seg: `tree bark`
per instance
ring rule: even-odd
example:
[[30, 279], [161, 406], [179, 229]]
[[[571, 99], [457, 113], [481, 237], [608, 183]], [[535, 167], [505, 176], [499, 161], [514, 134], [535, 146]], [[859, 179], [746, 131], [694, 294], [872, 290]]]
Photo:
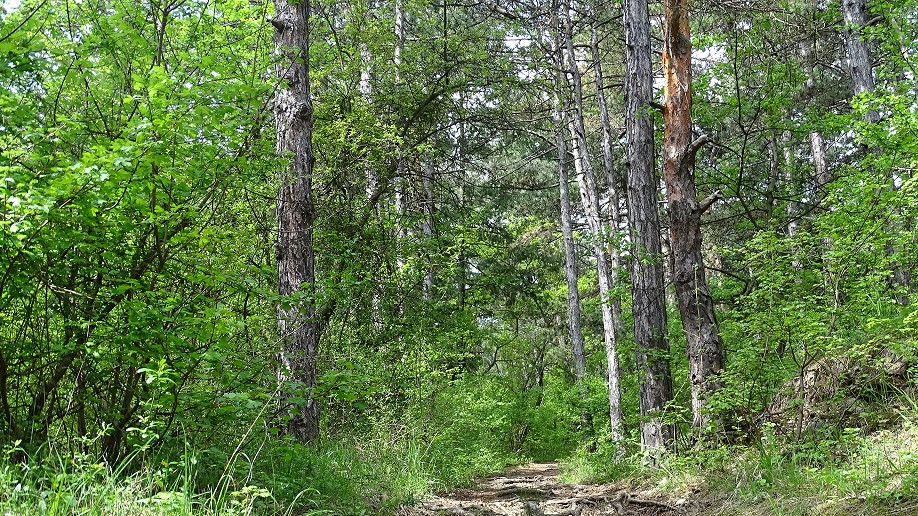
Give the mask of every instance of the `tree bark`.
[[423, 286], [423, 298], [426, 302], [432, 300], [434, 287], [434, 273], [430, 250], [434, 236], [436, 207], [434, 184], [435, 168], [432, 155], [428, 155], [423, 161], [422, 180], [422, 188], [424, 200], [424, 217], [422, 225], [422, 231], [425, 241], [424, 245], [425, 253], [425, 260], [427, 263], [427, 270], [424, 277]]
[[316, 356], [320, 333], [314, 302], [315, 258], [313, 243], [313, 229], [316, 213], [311, 187], [314, 158], [312, 144], [312, 103], [310, 93], [308, 24], [310, 13], [310, 1], [304, 0], [293, 5], [286, 0], [275, 0], [274, 36], [275, 50], [279, 57], [275, 74], [281, 83], [274, 104], [277, 133], [277, 153], [290, 160], [282, 171], [277, 198], [278, 238], [277, 244], [278, 290], [284, 301], [278, 306], [278, 329], [282, 347], [278, 374], [282, 387], [282, 403], [289, 416], [288, 433], [301, 442], [313, 441], [319, 434], [319, 406], [311, 394], [316, 382]]
[[612, 309], [612, 296], [609, 266], [606, 260], [604, 244], [606, 240], [600, 217], [598, 194], [595, 178], [587, 147], [583, 114], [582, 78], [577, 64], [573, 46], [571, 24], [568, 4], [563, 2], [561, 17], [563, 32], [563, 44], [567, 61], [567, 69], [573, 83], [572, 112], [569, 123], [573, 139], [572, 149], [582, 205], [592, 236], [592, 245], [597, 265], [598, 279], [603, 325], [603, 332], [607, 361], [607, 378], [611, 432], [614, 440], [620, 440], [624, 438], [621, 404], [620, 367], [617, 352], [617, 337]]
[[[824, 189], [833, 179], [832, 175], [827, 166], [824, 140], [822, 134], [818, 131], [811, 131], [809, 135], [812, 158], [815, 169], [815, 181], [817, 190], [821, 195]], [[814, 44], [809, 41], [804, 41], [800, 43], [800, 53], [802, 60], [804, 73], [806, 78], [805, 87], [805, 98], [810, 99], [816, 90], [816, 83], [814, 63], [815, 55]]]
[[669, 361], [669, 346], [667, 335], [659, 219], [657, 209], [658, 178], [655, 172], [653, 122], [650, 104], [652, 100], [652, 82], [650, 40], [650, 24], [647, 2], [639, 0], [625, 0], [624, 9], [626, 72], [625, 85], [625, 118], [627, 143], [629, 228], [632, 242], [632, 285], [635, 346], [640, 377], [641, 442], [644, 450], [655, 450], [665, 447], [674, 437], [672, 426], [663, 424], [662, 417], [666, 403], [672, 399], [672, 384]]
[[[373, 103], [373, 80], [374, 72], [370, 50], [364, 41], [359, 44], [362, 66], [358, 88], [365, 102]], [[372, 326], [376, 331], [381, 330], [383, 325], [381, 313], [381, 297], [382, 281], [378, 274], [374, 273], [372, 284], [370, 315]], [[368, 201], [374, 197], [379, 187], [379, 180], [375, 168], [368, 164], [365, 168], [366, 184], [365, 193]], [[368, 4], [366, 14], [375, 7], [375, 2], [371, 0]], [[367, 209], [378, 213], [376, 205], [368, 205]]]
[[556, 138], [558, 147], [561, 213], [560, 213], [565, 255], [565, 273], [568, 289], [568, 318], [569, 334], [574, 362], [575, 373], [579, 382], [585, 376], [586, 364], [581, 319], [581, 307], [578, 286], [579, 274], [571, 218], [571, 210], [569, 188], [568, 157], [563, 130], [563, 120], [559, 111], [556, 116], [559, 123]]
[[[846, 26], [845, 36], [848, 58], [849, 72], [852, 79], [855, 96], [867, 92], [872, 92], [875, 88], [875, 82], [873, 76], [873, 67], [870, 49], [866, 41], [861, 36], [861, 31], [865, 25], [865, 0], [841, 0], [843, 15]], [[867, 121], [876, 122], [879, 118], [876, 112], [871, 111], [867, 116]]]
[[[786, 130], [782, 132], [780, 143], [782, 152], [780, 158], [776, 157], [774, 159], [784, 159], [776, 164], [781, 172], [782, 179], [788, 185], [790, 201], [787, 210], [787, 219], [788, 221], [786, 226], [787, 236], [793, 238], [799, 233], [799, 227], [798, 218], [801, 212], [799, 202], [795, 200], [800, 194], [799, 182], [793, 173], [794, 159], [791, 147], [792, 137], [791, 132]], [[803, 265], [795, 259], [794, 262], [795, 269], [799, 269]], [[815, 132], [811, 134], [819, 134]]]
[[[408, 209], [408, 192], [407, 181], [405, 177], [405, 145], [400, 142], [397, 147], [396, 154], [396, 166], [395, 205], [398, 223], [396, 230], [399, 249], [403, 246], [408, 237], [408, 230], [406, 221]], [[404, 23], [405, 17], [402, 0], [396, 0], [394, 8], [394, 30], [396, 38], [393, 54], [394, 74], [394, 82], [397, 87], [401, 85], [401, 69], [403, 61], [402, 56], [406, 39]], [[396, 259], [399, 272], [404, 272], [407, 262], [403, 251], [398, 251]], [[400, 313], [403, 309], [403, 304], [400, 304]]]
[[[866, 24], [866, 0], [842, 0], [842, 10], [846, 28], [846, 42], [849, 70], [855, 95], [872, 92], [875, 88], [872, 57], [868, 43], [861, 33]], [[897, 290], [894, 295], [898, 303], [904, 306], [909, 304], [909, 297], [908, 293], [910, 287], [909, 274], [900, 263], [891, 263], [892, 272], [890, 282], [893, 289]], [[878, 112], [870, 109], [864, 116], [864, 120], [872, 124], [879, 122], [881, 118]], [[893, 256], [900, 253], [893, 242], [889, 240], [886, 245], [886, 251], [888, 255]], [[889, 188], [896, 190], [895, 178], [890, 171]], [[870, 153], [878, 153], [878, 149], [870, 149]], [[896, 231], [892, 226], [889, 230]]]
[[569, 188], [568, 153], [564, 133], [565, 122], [562, 107], [561, 92], [567, 83], [558, 79], [556, 86], [558, 91], [555, 101], [554, 118], [556, 129], [556, 143], [558, 155], [559, 171], [560, 214], [565, 259], [564, 269], [568, 290], [568, 330], [572, 351], [576, 378], [579, 382], [585, 376], [586, 366], [581, 320], [581, 306], [578, 285], [579, 275], [573, 231]]
[[694, 178], [695, 154], [703, 140], [692, 141], [691, 103], [692, 99], [691, 44], [687, 0], [666, 0], [664, 6], [664, 44], [662, 60], [666, 83], [664, 109], [664, 171], [670, 220], [670, 240], [673, 257], [673, 280], [687, 344], [694, 427], [705, 426], [709, 420], [704, 407], [706, 398], [717, 386], [713, 379], [724, 366], [724, 352], [714, 311], [713, 300], [708, 288], [701, 250], [700, 210], [697, 199]]
[[[591, 31], [591, 47], [596, 88], [597, 107], [599, 108], [602, 133], [601, 145], [603, 154], [603, 165], [606, 176], [613, 241], [608, 244], [609, 261], [611, 277], [611, 289], [617, 292], [618, 282], [618, 273], [622, 266], [622, 259], [620, 250], [618, 246], [618, 236], [622, 226], [623, 215], [621, 211], [621, 202], [620, 179], [615, 169], [612, 148], [612, 131], [610, 118], [604, 90], [604, 78], [599, 50], [597, 21], [594, 21]], [[613, 325], [616, 335], [616, 342], [620, 341], [624, 333], [621, 300], [618, 295], [613, 295], [612, 306]]]

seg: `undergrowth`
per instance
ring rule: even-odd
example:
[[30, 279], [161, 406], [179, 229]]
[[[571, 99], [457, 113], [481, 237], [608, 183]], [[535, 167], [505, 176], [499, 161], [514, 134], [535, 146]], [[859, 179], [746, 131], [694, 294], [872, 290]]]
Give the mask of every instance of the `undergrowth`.
[[0, 458], [0, 515], [211, 515], [228, 516], [258, 514], [318, 515], [323, 514], [359, 515], [392, 513], [397, 506], [442, 487], [467, 481], [481, 474], [501, 469], [513, 460], [509, 457], [460, 457], [461, 464], [449, 464], [448, 454], [419, 439], [402, 437], [395, 440], [379, 438], [345, 441], [328, 440], [306, 446], [282, 440], [257, 444], [256, 450], [237, 454], [226, 463], [219, 463], [225, 457], [220, 450], [188, 451], [175, 460], [133, 457], [113, 468], [88, 456], [63, 454], [53, 450], [44, 450], [42, 455], [24, 457], [20, 448], [8, 447]]
[[[238, 426], [249, 429], [232, 440], [193, 443], [188, 436], [168, 439], [164, 445], [152, 446], [159, 436], [155, 431], [139, 432], [150, 439], [113, 465], [91, 455], [73, 452], [74, 442], [26, 450], [15, 442], [0, 450], [0, 516], [15, 515], [99, 515], [228, 516], [265, 514], [362, 516], [392, 514], [402, 503], [409, 503], [431, 492], [469, 483], [475, 478], [530, 459], [514, 437], [526, 423], [527, 403], [514, 400], [502, 386], [480, 384], [477, 390], [461, 387], [443, 392], [432, 414], [376, 419], [348, 430], [339, 429], [317, 442], [304, 446], [281, 436], [263, 421]], [[264, 429], [262, 433], [252, 432], [257, 426]], [[93, 443], [83, 443], [90, 450]]]
[[761, 515], [804, 516], [901, 514], [918, 514], [918, 410], [903, 415], [900, 426], [864, 435], [856, 428], [833, 430], [798, 441], [784, 440], [767, 427], [759, 443], [748, 445], [697, 446], [693, 449], [663, 456], [656, 465], [650, 465], [644, 456], [635, 452], [622, 459], [615, 459], [615, 447], [609, 442], [600, 442], [595, 452], [579, 451], [566, 462], [565, 479], [574, 482], [615, 482], [625, 484], [632, 489], [643, 489], [674, 500], [680, 498], [707, 507], [703, 513], [713, 515]]

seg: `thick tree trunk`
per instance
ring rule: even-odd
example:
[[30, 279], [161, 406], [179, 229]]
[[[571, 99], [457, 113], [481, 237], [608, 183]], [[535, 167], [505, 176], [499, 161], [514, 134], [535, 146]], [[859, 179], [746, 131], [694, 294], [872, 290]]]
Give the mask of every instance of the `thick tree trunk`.
[[612, 308], [612, 296], [609, 266], [605, 254], [605, 233], [601, 222], [597, 187], [587, 147], [583, 115], [582, 78], [577, 64], [572, 42], [571, 23], [566, 2], [562, 8], [563, 44], [567, 61], [567, 68], [573, 83], [573, 108], [569, 123], [573, 139], [572, 149], [582, 205], [592, 236], [592, 245], [596, 262], [604, 332], [604, 340], [607, 358], [607, 375], [610, 418], [610, 426], [613, 439], [620, 440], [624, 438], [621, 404], [620, 367], [617, 352], [617, 339]]
[[[870, 49], [866, 40], [862, 38], [861, 32], [866, 23], [865, 18], [866, 4], [865, 0], [841, 0], [843, 15], [846, 26], [846, 45], [848, 56], [849, 73], [852, 79], [855, 96], [867, 92], [872, 92], [875, 88], [875, 82], [873, 76], [873, 67]], [[874, 122], [879, 119], [877, 112], [869, 112], [867, 121]]]
[[[287, 307], [283, 302], [278, 308], [278, 328], [282, 346], [280, 356], [279, 379], [282, 383], [282, 402], [289, 416], [288, 433], [301, 442], [313, 441], [319, 435], [319, 408], [312, 396], [316, 381], [316, 356], [320, 332], [316, 317], [313, 295], [315, 276], [315, 258], [313, 244], [313, 230], [316, 214], [311, 188], [312, 171], [314, 160], [312, 145], [312, 104], [310, 95], [308, 23], [311, 3], [307, 0], [294, 4], [284, 0], [275, 0], [274, 39], [276, 52], [279, 57], [276, 67], [277, 78], [282, 84], [275, 99], [274, 107], [277, 129], [277, 153], [290, 160], [282, 172], [277, 199], [278, 233], [277, 252], [279, 295], [290, 301]], [[304, 402], [291, 402], [295, 398], [305, 398]]]
[[628, 204], [629, 222], [632, 244], [632, 271], [633, 313], [635, 324], [634, 336], [640, 379], [640, 402], [642, 447], [647, 450], [655, 450], [666, 446], [673, 438], [673, 427], [662, 423], [662, 414], [666, 403], [672, 399], [672, 383], [670, 371], [665, 309], [660, 229], [657, 207], [658, 179], [655, 171], [653, 121], [650, 104], [652, 97], [652, 80], [650, 46], [650, 24], [647, 2], [640, 0], [625, 0], [624, 11], [626, 68], [625, 89], [625, 114], [628, 167]]
[[717, 386], [711, 379], [724, 367], [724, 352], [715, 316], [713, 300], [708, 288], [701, 250], [700, 209], [697, 199], [694, 178], [695, 154], [703, 140], [692, 141], [691, 103], [692, 99], [691, 46], [687, 0], [664, 0], [664, 46], [662, 60], [666, 84], [664, 110], [664, 171], [670, 220], [670, 240], [673, 257], [673, 280], [687, 344], [694, 427], [703, 426], [709, 421], [704, 407], [708, 393]]
[[[846, 44], [848, 56], [849, 71], [852, 81], [855, 95], [874, 91], [875, 85], [873, 74], [873, 64], [869, 45], [861, 33], [866, 24], [866, 0], [842, 0], [842, 11], [846, 26]], [[893, 262], [892, 267], [891, 283], [893, 288], [899, 291], [894, 294], [897, 302], [904, 306], [909, 304], [909, 274], [902, 265]], [[880, 116], [877, 111], [871, 110], [864, 115], [864, 120], [870, 123], [876, 123], [880, 121]], [[888, 241], [886, 245], [887, 254], [891, 256], [899, 254], [898, 250], [892, 241]], [[895, 179], [891, 172], [889, 188], [895, 189]], [[890, 231], [897, 231], [896, 227], [890, 227]], [[875, 148], [870, 152], [878, 152]]]

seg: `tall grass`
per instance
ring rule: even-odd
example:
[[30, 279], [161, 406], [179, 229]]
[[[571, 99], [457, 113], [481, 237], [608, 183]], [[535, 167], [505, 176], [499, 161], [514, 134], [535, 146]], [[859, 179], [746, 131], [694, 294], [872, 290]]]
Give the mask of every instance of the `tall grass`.
[[[28, 458], [16, 445], [5, 449], [0, 460], [0, 515], [87, 515], [168, 515], [172, 516], [209, 515], [233, 516], [261, 513], [291, 513], [294, 507], [304, 504], [291, 503], [286, 507], [267, 489], [254, 484], [242, 484], [229, 476], [222, 484], [203, 486], [197, 482], [202, 465], [193, 452], [184, 453], [179, 460], [146, 460], [138, 454], [130, 455], [115, 468], [84, 455], [65, 456], [47, 447]], [[324, 514], [320, 511], [299, 511], [298, 514]], [[309, 494], [305, 489], [292, 502]]]
[[297, 444], [267, 429], [260, 436], [244, 430], [235, 441], [222, 444], [211, 442], [197, 448], [185, 439], [154, 449], [144, 445], [114, 466], [88, 455], [71, 455], [49, 445], [29, 453], [13, 444], [0, 452], [0, 516], [13, 515], [104, 515], [225, 516], [271, 514], [356, 516], [370, 514], [393, 514], [400, 504], [409, 503], [431, 492], [467, 482], [477, 476], [504, 468], [507, 464], [526, 460], [499, 437], [508, 428], [507, 418], [490, 412], [491, 400], [481, 400], [477, 405], [462, 397], [462, 410], [450, 411], [444, 424], [396, 423], [374, 425], [372, 431], [331, 436], [310, 445]]

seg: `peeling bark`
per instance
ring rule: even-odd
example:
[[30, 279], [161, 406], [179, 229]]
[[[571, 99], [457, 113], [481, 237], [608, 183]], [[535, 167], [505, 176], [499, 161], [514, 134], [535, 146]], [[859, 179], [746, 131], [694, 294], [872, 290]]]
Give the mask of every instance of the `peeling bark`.
[[724, 366], [724, 352], [714, 311], [714, 303], [708, 287], [701, 250], [700, 207], [697, 198], [694, 177], [695, 155], [705, 141], [704, 137], [693, 141], [691, 111], [692, 94], [691, 41], [687, 0], [666, 0], [664, 4], [664, 46], [662, 60], [666, 83], [664, 109], [664, 178], [667, 189], [667, 202], [669, 211], [674, 285], [687, 343], [694, 427], [706, 426], [709, 420], [704, 407], [707, 396], [718, 385], [712, 380]]

